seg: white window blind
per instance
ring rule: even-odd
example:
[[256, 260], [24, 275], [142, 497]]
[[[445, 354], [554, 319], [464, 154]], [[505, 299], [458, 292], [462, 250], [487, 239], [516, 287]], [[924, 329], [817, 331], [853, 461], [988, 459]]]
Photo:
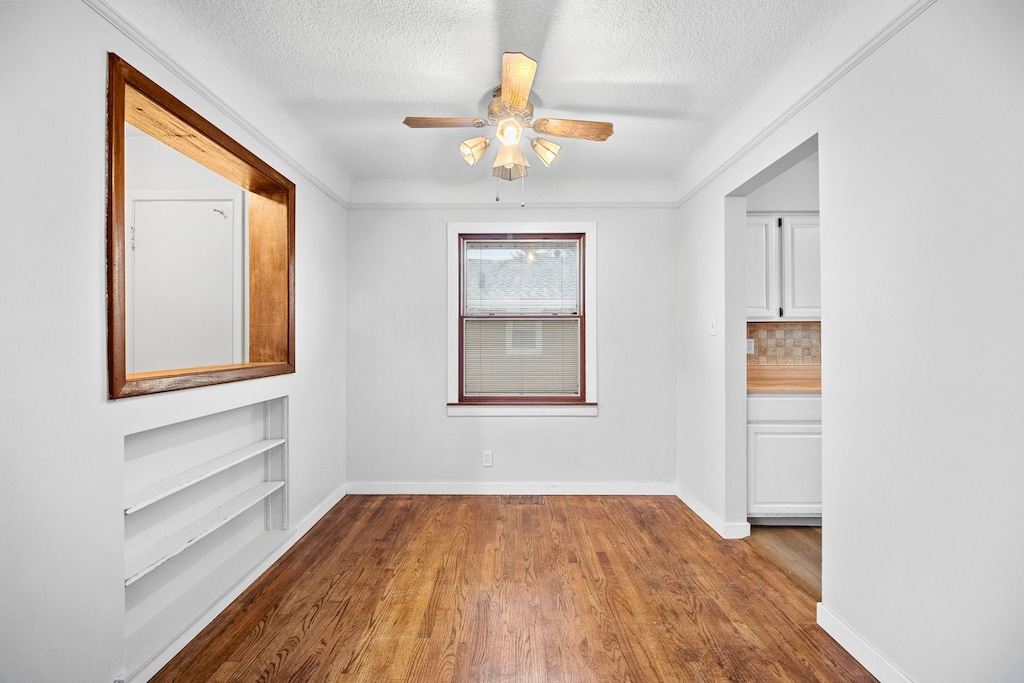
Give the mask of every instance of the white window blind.
[[466, 239], [463, 245], [462, 312], [463, 317], [462, 352], [463, 398], [503, 397], [581, 398], [582, 336], [581, 329], [581, 239]]
[[466, 318], [464, 333], [464, 393], [466, 397], [497, 396], [579, 396], [580, 384], [580, 327], [578, 318], [511, 320], [506, 319]]

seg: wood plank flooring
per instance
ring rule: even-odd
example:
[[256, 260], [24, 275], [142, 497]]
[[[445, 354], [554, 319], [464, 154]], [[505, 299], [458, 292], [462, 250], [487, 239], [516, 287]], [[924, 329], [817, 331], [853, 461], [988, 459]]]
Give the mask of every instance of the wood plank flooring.
[[575, 682], [724, 681], [871, 681], [875, 680], [815, 624], [815, 603], [745, 542], [721, 540], [675, 497], [348, 496], [217, 618], [152, 680], [161, 681]]
[[822, 533], [821, 527], [803, 526], [751, 526], [751, 534], [746, 540], [757, 552], [779, 568], [802, 590], [816, 602], [821, 600]]

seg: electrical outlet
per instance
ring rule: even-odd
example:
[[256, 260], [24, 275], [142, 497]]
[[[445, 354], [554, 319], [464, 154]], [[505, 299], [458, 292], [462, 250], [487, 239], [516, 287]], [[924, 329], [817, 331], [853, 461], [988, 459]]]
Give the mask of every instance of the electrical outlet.
[[717, 316], [711, 316], [709, 323], [709, 332], [710, 336], [717, 336]]
[[482, 467], [493, 467], [493, 451], [487, 450], [482, 452]]
[[755, 355], [755, 340], [749, 337], [746, 341], [746, 355]]

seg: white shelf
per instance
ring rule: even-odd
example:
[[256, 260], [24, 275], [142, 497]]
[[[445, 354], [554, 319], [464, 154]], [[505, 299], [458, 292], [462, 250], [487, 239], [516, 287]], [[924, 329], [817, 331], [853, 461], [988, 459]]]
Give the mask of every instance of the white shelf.
[[126, 495], [124, 501], [124, 512], [126, 516], [138, 511], [158, 501], [240, 463], [264, 453], [279, 445], [285, 443], [285, 439], [269, 439], [253, 443], [163, 480]]
[[169, 661], [177, 649], [167, 653], [166, 649], [179, 640], [178, 649], [188, 640], [206, 626], [213, 617], [210, 613], [217, 603], [236, 598], [246, 587], [240, 580], [276, 553], [286, 538], [284, 531], [275, 530], [257, 537], [217, 567], [208, 575], [170, 603], [154, 617], [132, 627], [126, 634], [126, 680], [147, 680]]
[[271, 481], [261, 483], [239, 495], [185, 527], [125, 561], [125, 587], [130, 585], [172, 557], [178, 554], [266, 498], [285, 485], [285, 481]]
[[[125, 664], [132, 680], [146, 680], [178, 651], [201, 620], [209, 620], [216, 607], [245, 588], [247, 578], [284, 541], [289, 524], [289, 482], [288, 397], [284, 396], [127, 435], [125, 440], [126, 485], [123, 506], [126, 552], [124, 562], [125, 607]], [[150, 580], [138, 580], [154, 572]]]

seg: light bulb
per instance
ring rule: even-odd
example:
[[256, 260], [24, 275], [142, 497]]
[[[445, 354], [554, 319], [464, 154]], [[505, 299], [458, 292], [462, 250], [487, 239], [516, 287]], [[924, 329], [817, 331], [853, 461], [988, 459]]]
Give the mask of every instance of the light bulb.
[[515, 116], [510, 116], [499, 121], [497, 125], [497, 137], [502, 144], [506, 146], [517, 144], [520, 139], [522, 131], [522, 126]]

